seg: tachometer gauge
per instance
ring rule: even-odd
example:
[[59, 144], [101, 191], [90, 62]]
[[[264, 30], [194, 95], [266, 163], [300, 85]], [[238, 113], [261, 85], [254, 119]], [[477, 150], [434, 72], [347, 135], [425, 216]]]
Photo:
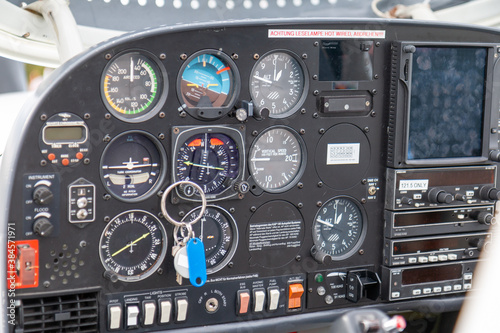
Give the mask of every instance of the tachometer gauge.
[[329, 200], [320, 208], [316, 214], [313, 224], [313, 240], [315, 248], [313, 252], [317, 252], [316, 259], [327, 256], [334, 260], [340, 260], [349, 257], [358, 247], [363, 236], [366, 231], [364, 227], [364, 215], [355, 200], [347, 197], [337, 197]]
[[233, 61], [226, 55], [219, 51], [213, 50], [206, 50], [194, 54], [189, 58], [181, 69], [178, 80], [178, 92], [179, 98], [184, 108], [193, 116], [199, 118], [211, 119], [218, 118], [226, 114], [234, 104], [237, 93], [239, 89], [239, 75]]
[[299, 109], [306, 96], [307, 86], [307, 82], [304, 68], [296, 56], [291, 53], [283, 51], [276, 51], [263, 56], [255, 65], [251, 73], [250, 82], [250, 91], [253, 101], [255, 107], [259, 109], [268, 108], [270, 118], [283, 118], [291, 115]]
[[[200, 238], [204, 242], [207, 272], [209, 274], [216, 272], [223, 268], [232, 258], [236, 249], [238, 241], [238, 231], [234, 219], [227, 211], [220, 207], [216, 206], [208, 206], [199, 223], [193, 224], [193, 229], [195, 236]], [[196, 208], [187, 214], [183, 221], [188, 222], [193, 221], [199, 214], [201, 208]]]
[[105, 228], [100, 238], [99, 249], [100, 258], [104, 268], [117, 276], [119, 280], [130, 282], [142, 280], [155, 272], [161, 264], [165, 256], [167, 247], [167, 239], [165, 230], [162, 224], [157, 217], [145, 211], [137, 210], [130, 210], [122, 213], [112, 219]]
[[100, 171], [102, 180], [105, 186], [110, 193], [117, 198], [123, 201], [139, 201], [153, 194], [155, 190], [161, 185], [161, 179], [165, 176], [166, 156], [158, 140], [146, 132], [138, 131], [130, 131], [122, 134], [111, 141], [102, 154]]
[[105, 106], [113, 115], [122, 120], [129, 122], [140, 122], [151, 118], [158, 112], [161, 105], [160, 101], [166, 100], [167, 82], [162, 79], [167, 74], [162, 65], [154, 60], [152, 55], [147, 55], [144, 51], [138, 52], [129, 52], [119, 55], [110, 62], [106, 67], [104, 71], [101, 83], [101, 90]]
[[306, 152], [304, 142], [295, 131], [290, 128], [280, 126], [267, 129], [256, 138], [251, 147], [249, 153], [249, 165], [250, 173], [255, 183], [264, 191], [276, 193], [283, 192], [294, 186], [298, 181], [305, 168]]
[[193, 135], [184, 142], [179, 148], [177, 152], [176, 169], [177, 180], [189, 180], [194, 182], [200, 186], [206, 194], [214, 194], [219, 193], [228, 188], [232, 181], [238, 177], [239, 169], [239, 153], [237, 145], [232, 138], [225, 134], [219, 133], [210, 133], [206, 132]]

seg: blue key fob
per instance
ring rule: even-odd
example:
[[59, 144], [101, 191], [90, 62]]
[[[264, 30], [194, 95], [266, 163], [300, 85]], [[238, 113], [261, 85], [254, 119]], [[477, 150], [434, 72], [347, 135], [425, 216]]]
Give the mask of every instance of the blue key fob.
[[189, 279], [192, 285], [199, 287], [203, 286], [206, 282], [207, 278], [206, 267], [206, 262], [204, 246], [203, 242], [198, 238], [192, 238], [188, 241], [186, 246], [189, 266]]

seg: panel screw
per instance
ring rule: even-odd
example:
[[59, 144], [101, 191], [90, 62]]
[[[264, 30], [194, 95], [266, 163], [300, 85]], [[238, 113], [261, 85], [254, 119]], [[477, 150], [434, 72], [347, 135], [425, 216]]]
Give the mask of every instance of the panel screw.
[[322, 206], [322, 202], [320, 201], [319, 200], [316, 204], [317, 207], [321, 207]]
[[368, 133], [369, 131], [369, 127], [365, 127], [364, 130], [365, 133]]
[[377, 47], [378, 47], [382, 44], [380, 42], [376, 42], [375, 45]]
[[41, 120], [43, 121], [47, 120], [47, 115], [46, 114], [42, 114], [40, 117]]
[[112, 139], [111, 138], [108, 134], [104, 136], [103, 141], [104, 142], [108, 142]]
[[47, 161], [46, 160], [42, 160], [41, 159], [40, 164], [42, 167], [47, 165]]
[[166, 59], [166, 55], [167, 54], [164, 53], [160, 54], [159, 58], [162, 60], [165, 60]]
[[361, 203], [365, 204], [367, 202], [366, 198], [362, 198], [361, 201]]
[[320, 95], [319, 94], [319, 91], [318, 90], [314, 90], [313, 94], [316, 96]]
[[179, 115], [181, 118], [185, 118], [187, 115], [188, 114], [184, 111], [181, 111]]
[[318, 134], [324, 134], [325, 133], [325, 129], [324, 128], [320, 128], [318, 132], [320, 133]]
[[85, 158], [83, 162], [85, 165], [91, 164], [90, 163], [90, 159], [89, 158]]
[[108, 60], [110, 60], [112, 56], [109, 52], [108, 54], [105, 55], [105, 59]]
[[45, 288], [49, 288], [50, 286], [50, 282], [48, 281], [44, 281], [43, 285]]
[[379, 77], [378, 73], [377, 75], [376, 73], [374, 76], [374, 79], [378, 79]]
[[372, 94], [375, 95], [379, 92], [375, 89], [372, 89]]
[[175, 127], [173, 130], [174, 135], [175, 134], [179, 134], [180, 131], [179, 128]]
[[87, 246], [87, 245], [86, 241], [82, 240], [79, 245], [83, 248]]
[[318, 74], [317, 76], [316, 74], [312, 76], [313, 80], [318, 80]]
[[258, 131], [257, 130], [253, 130], [255, 131], [252, 131], [252, 136], [257, 136], [258, 135]]
[[106, 113], [105, 115], [105, 119], [107, 120], [111, 119], [111, 114], [110, 113]]
[[319, 45], [319, 42], [317, 41], [316, 41], [312, 44], [316, 47], [320, 46]]
[[254, 54], [253, 57], [254, 60], [258, 60], [260, 58], [259, 54]]
[[313, 118], [317, 119], [319, 116], [319, 114], [315, 112], [314, 114], [313, 112]]
[[89, 118], [90, 120], [91, 115], [89, 113], [85, 113], [84, 115], [84, 119], [88, 120]]
[[158, 136], [158, 137], [160, 140], [164, 140], [165, 138], [165, 134], [164, 133], [160, 133]]
[[370, 115], [373, 117], [377, 116], [376, 115], [376, 112], [375, 111], [371, 111]]
[[256, 207], [254, 206], [253, 205], [250, 209], [251, 212], [255, 212], [256, 211]]
[[302, 108], [304, 109], [301, 109], [301, 114], [305, 114], [306, 113], [306, 109]]
[[367, 179], [364, 179], [360, 182], [365, 185], [366, 183], [367, 185]]
[[163, 268], [159, 268], [157, 271], [158, 274], [161, 275], [163, 274]]
[[305, 129], [300, 129], [299, 133], [302, 135], [304, 135], [306, 133]]
[[178, 215], [181, 217], [184, 217], [185, 213], [184, 211], [179, 211]]
[[103, 220], [103, 221], [107, 223], [108, 222], [110, 221], [110, 217], [109, 216], [105, 216]]
[[104, 194], [103, 197], [103, 198], [105, 201], [109, 201], [111, 198], [112, 197], [108, 194]]
[[364, 250], [362, 249], [360, 249], [358, 253], [361, 255], [365, 254], [364, 253]]
[[303, 183], [301, 182], [300, 181], [297, 185], [298, 188], [301, 189], [303, 188]]
[[181, 54], [180, 57], [181, 60], [186, 60], [187, 59], [187, 55], [185, 54]]
[[166, 115], [165, 112], [160, 112], [159, 114], [159, 118], [165, 118]]
[[233, 207], [232, 206], [229, 210], [230, 213], [233, 214], [235, 213], [235, 208]]
[[232, 56], [233, 61], [234, 60], [238, 60], [239, 57], [238, 54], [234, 53]]
[[227, 266], [229, 267], [227, 268], [231, 268], [235, 265], [234, 264], [233, 262], [229, 262]]
[[308, 57], [308, 55], [307, 54], [303, 54], [302, 57], [303, 59], [307, 59]]
[[323, 182], [319, 181], [317, 184], [317, 186], [321, 188], [323, 186]]

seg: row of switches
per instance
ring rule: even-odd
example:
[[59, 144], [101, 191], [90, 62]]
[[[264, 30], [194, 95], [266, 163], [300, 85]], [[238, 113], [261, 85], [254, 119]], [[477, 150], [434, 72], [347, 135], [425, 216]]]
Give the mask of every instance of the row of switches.
[[[252, 298], [249, 290], [239, 290], [237, 300], [238, 298], [237, 312], [239, 315], [243, 315], [249, 313], [251, 300]], [[264, 307], [266, 302], [266, 292], [264, 288], [253, 289], [252, 295], [253, 297], [253, 305], [252, 312], [260, 312], [264, 311]], [[277, 310], [279, 304], [280, 292], [279, 287], [271, 287], [267, 289], [268, 303], [267, 311], [273, 311]]]
[[[154, 324], [158, 314], [158, 324], [165, 324], [170, 323], [172, 311], [172, 300], [158, 300], [159, 309], [159, 313], [157, 313], [157, 303], [154, 301], [144, 301], [142, 304], [142, 326], [149, 326]], [[139, 327], [141, 310], [139, 304], [130, 304], [126, 306], [126, 317], [125, 324], [126, 328], [135, 328]], [[122, 321], [122, 307], [119, 303], [114, 305], [110, 305], [108, 309], [109, 329], [114, 330], [121, 329]], [[175, 298], [176, 322], [182, 322], [186, 320], [188, 308], [188, 300], [185, 298]]]

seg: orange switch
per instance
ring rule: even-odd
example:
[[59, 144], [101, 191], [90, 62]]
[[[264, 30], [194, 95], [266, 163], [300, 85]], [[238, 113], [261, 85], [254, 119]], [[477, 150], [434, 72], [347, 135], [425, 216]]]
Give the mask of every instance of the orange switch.
[[250, 294], [248, 290], [242, 290], [238, 291], [238, 306], [237, 311], [239, 315], [245, 314], [248, 313], [250, 302]]
[[288, 308], [290, 309], [301, 308], [301, 298], [304, 292], [303, 284], [299, 283], [294, 283], [289, 285], [289, 295]]

